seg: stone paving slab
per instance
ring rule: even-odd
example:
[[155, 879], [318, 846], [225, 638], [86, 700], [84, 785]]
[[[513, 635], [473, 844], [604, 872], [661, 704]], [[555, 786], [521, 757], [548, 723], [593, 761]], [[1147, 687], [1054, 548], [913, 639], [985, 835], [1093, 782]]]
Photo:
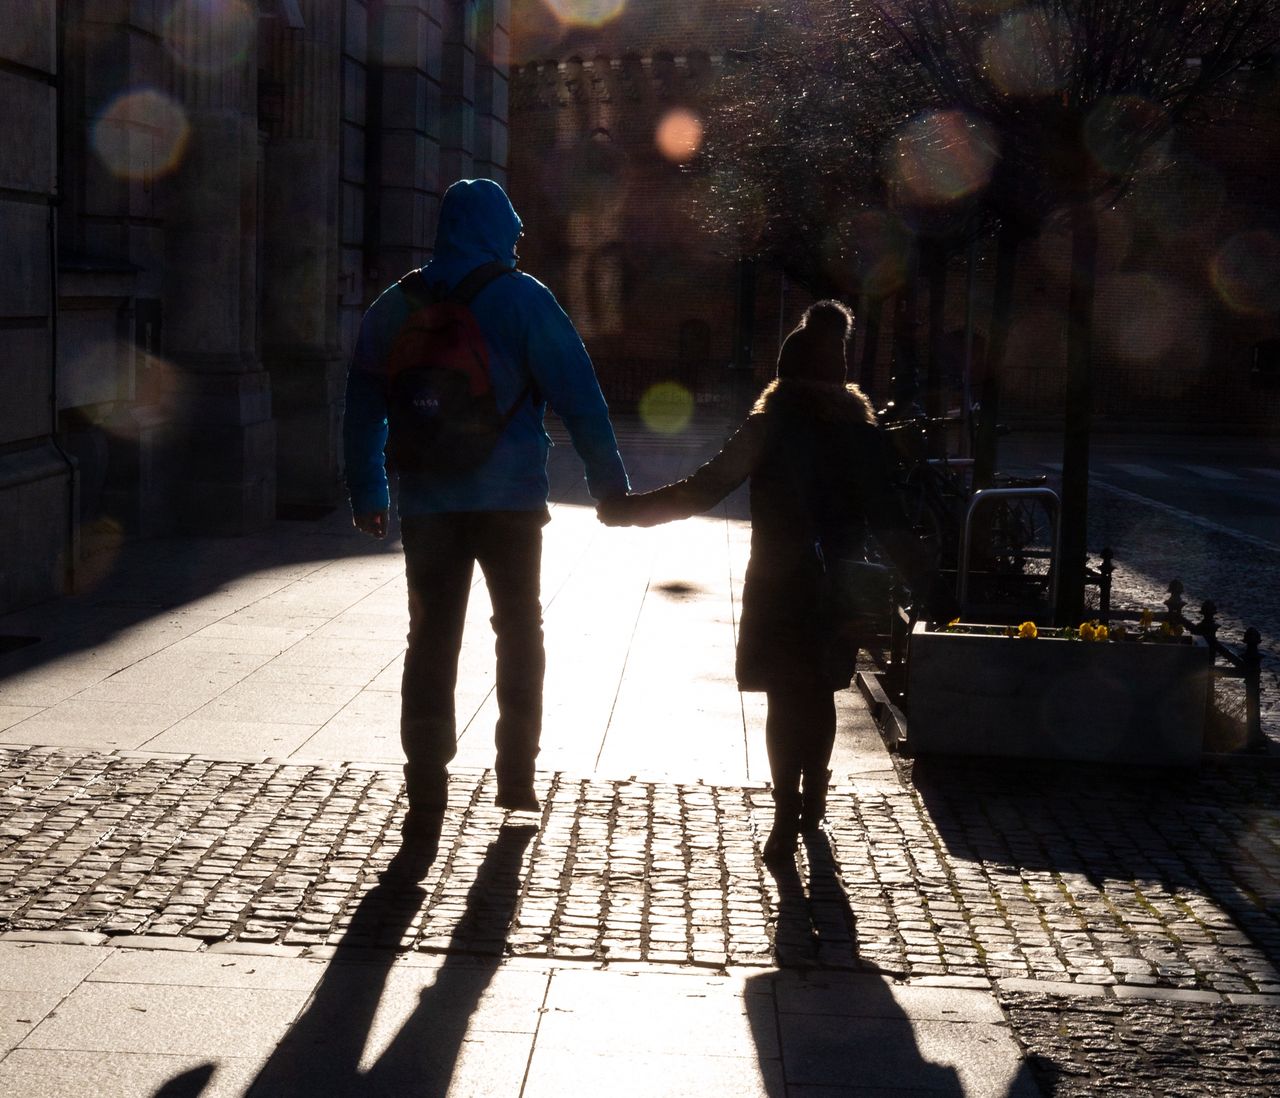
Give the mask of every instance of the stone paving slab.
[[[242, 945], [193, 954], [25, 941], [0, 943], [7, 960], [18, 955], [28, 983], [47, 961], [59, 979], [59, 992], [13, 1005], [26, 1021], [0, 1052], [0, 1093], [42, 1096], [89, 1092], [100, 1098], [170, 1094], [230, 1095], [271, 1098], [287, 1095], [509, 1095], [622, 1094], [661, 1098], [727, 1094], [779, 1098], [875, 1093], [887, 1098], [921, 1093], [920, 1086], [976, 1098], [1034, 1098], [1039, 1092], [989, 992], [902, 986], [879, 976], [745, 969], [721, 974], [672, 965], [620, 965], [450, 954], [436, 956], [339, 946], [325, 962], [295, 956], [266, 958]], [[494, 884], [523, 843], [510, 841], [481, 874]]]
[[[1276, 774], [1240, 769], [1145, 783], [1061, 768], [998, 775], [991, 768], [916, 769], [915, 786], [839, 785], [832, 791], [826, 835], [804, 844], [794, 873], [769, 873], [758, 856], [772, 809], [767, 789], [539, 775], [544, 811], [536, 827], [503, 826], [519, 819], [494, 809], [491, 773], [459, 770], [453, 777], [441, 855], [420, 887], [396, 904], [367, 905], [378, 876], [396, 850], [404, 796], [398, 773], [375, 768], [10, 748], [0, 752], [0, 928], [148, 936], [176, 942], [243, 942], [308, 947], [367, 945], [409, 951], [731, 966], [798, 966], [974, 980], [1025, 978], [1071, 983], [1202, 990], [1215, 995], [1280, 991], [1279, 813]], [[500, 853], [507, 859], [501, 880], [484, 880]]]

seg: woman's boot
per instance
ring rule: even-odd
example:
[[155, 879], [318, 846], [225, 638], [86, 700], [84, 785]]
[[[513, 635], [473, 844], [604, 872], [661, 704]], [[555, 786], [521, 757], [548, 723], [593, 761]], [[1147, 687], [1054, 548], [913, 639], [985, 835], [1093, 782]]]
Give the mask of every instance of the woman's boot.
[[775, 805], [773, 826], [764, 846], [763, 858], [766, 863], [784, 862], [794, 857], [800, 826], [800, 818], [801, 799], [798, 792], [774, 790], [773, 795]]
[[825, 815], [828, 788], [831, 775], [831, 770], [806, 771], [803, 780], [803, 792], [800, 819], [800, 829], [806, 832], [817, 830]]

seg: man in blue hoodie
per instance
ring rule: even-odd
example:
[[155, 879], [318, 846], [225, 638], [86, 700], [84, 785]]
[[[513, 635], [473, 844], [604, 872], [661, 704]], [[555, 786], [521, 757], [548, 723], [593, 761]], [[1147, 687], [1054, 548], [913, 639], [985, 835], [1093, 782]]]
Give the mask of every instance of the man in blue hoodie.
[[[410, 622], [402, 685], [401, 733], [409, 807], [404, 824], [405, 838], [427, 844], [433, 857], [447, 800], [447, 766], [457, 750], [454, 695], [465, 614], [474, 566], [481, 567], [493, 604], [499, 715], [496, 730], [497, 807], [521, 811], [539, 810], [532, 777], [540, 740], [545, 659], [540, 602], [541, 529], [548, 520], [547, 436], [542, 423], [548, 403], [562, 419], [585, 466], [589, 492], [597, 501], [626, 493], [629, 486], [605, 402], [581, 338], [549, 289], [532, 276], [514, 269], [522, 224], [503, 188], [489, 179], [454, 182], [443, 197], [432, 260], [421, 270], [427, 284], [455, 287], [474, 269], [498, 260], [512, 269], [486, 284], [469, 304], [489, 350], [491, 380], [499, 409], [510, 417], [492, 453], [481, 465], [458, 472], [400, 471], [398, 505], [406, 562]], [[410, 310], [404, 293], [397, 284], [384, 292], [364, 315], [348, 376], [344, 430], [347, 481], [355, 526], [376, 539], [386, 536], [389, 505], [385, 452], [387, 437], [387, 362], [390, 349]]]

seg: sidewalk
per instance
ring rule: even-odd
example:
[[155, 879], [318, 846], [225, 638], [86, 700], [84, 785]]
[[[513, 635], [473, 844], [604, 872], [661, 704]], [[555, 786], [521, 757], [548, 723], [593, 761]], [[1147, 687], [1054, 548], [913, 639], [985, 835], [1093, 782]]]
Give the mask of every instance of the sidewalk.
[[[440, 857], [417, 891], [379, 885], [404, 809], [396, 721], [405, 618], [398, 549], [358, 539], [341, 514], [234, 541], [170, 540], [129, 547], [84, 594], [0, 620], [0, 636], [41, 638], [0, 657], [0, 1092], [26, 1095], [570, 1095], [575, 1094], [829, 1096], [931, 1092], [976, 1095], [1147, 1093], [1266, 1093], [1280, 1078], [1280, 820], [1275, 772], [1239, 769], [1185, 776], [1103, 775], [1085, 769], [895, 768], [856, 694], [843, 693], [828, 832], [799, 852], [795, 874], [772, 875], [758, 858], [769, 815], [761, 697], [738, 694], [731, 681], [734, 623], [749, 535], [736, 500], [721, 514], [646, 532], [598, 526], [563, 447], [553, 458], [557, 500], [546, 536], [544, 594], [549, 670], [536, 828], [492, 808], [492, 643], [483, 584], [473, 591], [459, 687], [460, 744]], [[698, 447], [661, 446], [626, 455], [640, 487], [676, 476], [697, 461]]]

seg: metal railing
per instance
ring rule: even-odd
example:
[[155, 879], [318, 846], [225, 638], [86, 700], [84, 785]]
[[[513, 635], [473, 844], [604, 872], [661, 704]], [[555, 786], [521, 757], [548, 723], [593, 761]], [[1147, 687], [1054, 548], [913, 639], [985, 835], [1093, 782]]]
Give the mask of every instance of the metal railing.
[[[1176, 578], [1169, 583], [1164, 612], [1153, 613], [1153, 620], [1168, 623], [1205, 640], [1215, 660], [1213, 671], [1214, 677], [1242, 679], [1245, 696], [1245, 751], [1265, 752], [1269, 746], [1261, 724], [1261, 635], [1257, 629], [1248, 626], [1242, 636], [1243, 652], [1233, 649], [1218, 637], [1217, 606], [1211, 599], [1200, 603], [1200, 621], [1194, 622], [1185, 616], [1184, 584]], [[1104, 548], [1098, 569], [1087, 569], [1087, 580], [1099, 589], [1099, 622], [1109, 626], [1115, 621], [1140, 620], [1146, 611], [1117, 611], [1111, 604], [1114, 557], [1111, 548]]]

